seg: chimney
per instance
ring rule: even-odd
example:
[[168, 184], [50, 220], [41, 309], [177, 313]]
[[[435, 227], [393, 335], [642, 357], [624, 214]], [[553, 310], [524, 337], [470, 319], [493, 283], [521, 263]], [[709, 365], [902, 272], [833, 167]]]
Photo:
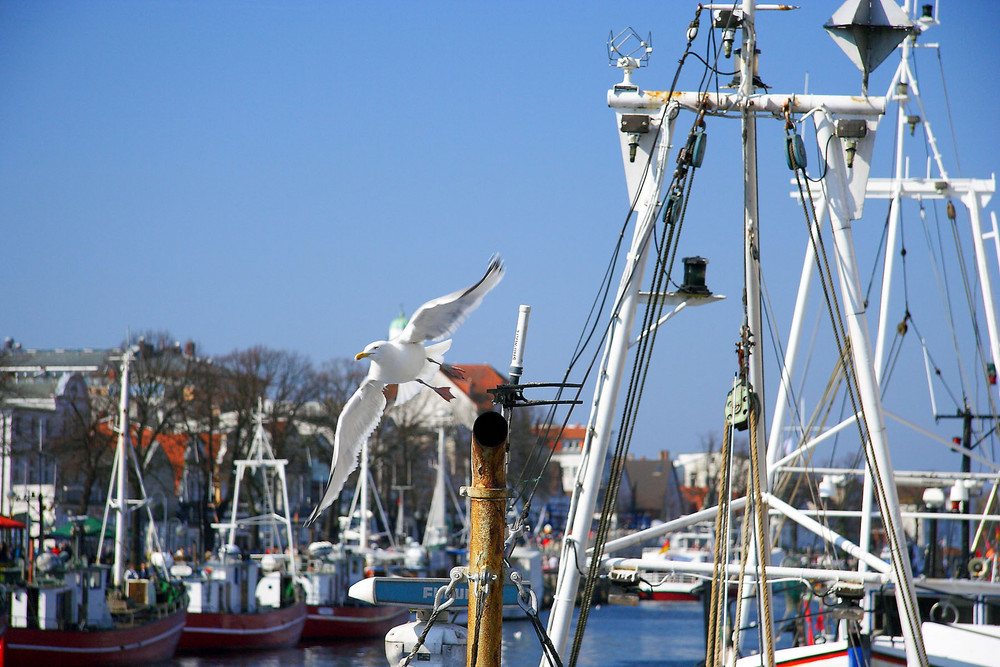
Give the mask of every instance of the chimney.
[[189, 340], [185, 343], [184, 350], [184, 355], [188, 357], [194, 357], [196, 348], [194, 341]]

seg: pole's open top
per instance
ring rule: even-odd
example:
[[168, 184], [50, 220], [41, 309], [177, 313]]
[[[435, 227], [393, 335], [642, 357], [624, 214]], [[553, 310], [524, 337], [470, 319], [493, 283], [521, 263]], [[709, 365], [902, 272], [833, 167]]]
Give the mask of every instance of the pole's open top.
[[475, 442], [484, 447], [492, 448], [500, 445], [506, 442], [508, 431], [507, 423], [503, 416], [496, 412], [488, 411], [479, 415], [476, 420], [473, 427], [473, 435]]

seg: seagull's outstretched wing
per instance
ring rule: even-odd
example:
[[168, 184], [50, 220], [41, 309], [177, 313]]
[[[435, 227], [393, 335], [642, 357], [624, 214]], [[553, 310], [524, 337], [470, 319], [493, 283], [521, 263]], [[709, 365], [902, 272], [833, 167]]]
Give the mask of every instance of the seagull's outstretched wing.
[[385, 384], [367, 377], [346, 404], [339, 418], [336, 430], [330, 476], [323, 498], [305, 522], [304, 526], [309, 526], [335, 501], [348, 477], [358, 465], [359, 454], [363, 445], [379, 423], [386, 405], [386, 400], [383, 392]]
[[485, 294], [498, 284], [504, 275], [503, 263], [498, 255], [494, 255], [486, 273], [480, 281], [468, 288], [429, 301], [421, 306], [414, 314], [400, 336], [399, 341], [415, 343], [440, 340], [452, 335], [466, 318], [480, 303]]

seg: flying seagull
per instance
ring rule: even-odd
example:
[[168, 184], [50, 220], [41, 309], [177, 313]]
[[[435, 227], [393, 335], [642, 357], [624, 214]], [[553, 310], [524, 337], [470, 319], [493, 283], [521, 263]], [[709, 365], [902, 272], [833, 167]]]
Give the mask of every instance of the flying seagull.
[[367, 377], [345, 405], [336, 428], [330, 476], [323, 498], [305, 522], [305, 526], [311, 525], [338, 496], [347, 478], [357, 466], [360, 450], [381, 419], [386, 407], [385, 387], [391, 384], [399, 385], [394, 404], [401, 404], [418, 393], [422, 386], [430, 388], [445, 400], [450, 401], [453, 397], [448, 387], [432, 387], [428, 383], [439, 369], [453, 377], [463, 377], [463, 370], [444, 364], [443, 358], [451, 344], [451, 340], [442, 340], [452, 335], [471, 312], [478, 307], [483, 297], [500, 282], [504, 274], [503, 264], [499, 256], [495, 255], [482, 279], [470, 287], [426, 302], [414, 314], [404, 329], [390, 340], [372, 342], [356, 355], [357, 360], [368, 358], [371, 362]]

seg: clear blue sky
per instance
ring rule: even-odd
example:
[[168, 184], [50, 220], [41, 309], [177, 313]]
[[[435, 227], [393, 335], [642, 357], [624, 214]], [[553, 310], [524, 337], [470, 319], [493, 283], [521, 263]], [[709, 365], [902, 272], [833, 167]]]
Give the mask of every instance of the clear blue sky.
[[[524, 381], [557, 381], [567, 363], [628, 207], [613, 114], [606, 106], [606, 90], [621, 78], [605, 57], [606, 36], [627, 26], [653, 34], [653, 61], [634, 78], [644, 89], [668, 89], [695, 2], [407, 3], [279, 2], [7, 2], [0, 4], [0, 203], [5, 252], [0, 269], [0, 332], [31, 348], [113, 347], [131, 330], [166, 329], [180, 340], [193, 339], [204, 354], [221, 354], [258, 344], [305, 353], [317, 362], [351, 356], [384, 332], [394, 315], [478, 279], [494, 251], [506, 258], [508, 276], [458, 333], [449, 360], [488, 364], [507, 371], [518, 303], [533, 305]], [[661, 337], [633, 451], [641, 455], [699, 450], [701, 435], [722, 428], [722, 408], [734, 370], [742, 268], [738, 125], [731, 121], [709, 122], [709, 151], [696, 183], [680, 254], [709, 257], [708, 286], [730, 297], [724, 304], [685, 313]], [[962, 175], [988, 178], [1000, 163], [996, 108], [1000, 55], [994, 1], [947, 2], [925, 41], [941, 43]], [[776, 92], [801, 91], [808, 75], [809, 92], [858, 94], [861, 76], [821, 28], [840, 2], [807, 2], [805, 9], [759, 16], [760, 76]], [[797, 206], [788, 199], [790, 173], [783, 166], [781, 124], [761, 122], [762, 250], [783, 340], [805, 240]], [[921, 52], [917, 74], [950, 170], [958, 175], [936, 52]], [[957, 468], [957, 456], [908, 445], [896, 456], [900, 468], [931, 461], [943, 468]], [[873, 252], [884, 220], [884, 208], [858, 227], [858, 242]], [[892, 131], [887, 121], [874, 172], [886, 175]], [[871, 92], [883, 93], [895, 64], [893, 58], [872, 76]], [[678, 88], [696, 87], [702, 69], [691, 59]], [[916, 355], [907, 364], [920, 390], [922, 364]], [[908, 404], [926, 409], [926, 392], [914, 394]], [[937, 328], [925, 315], [922, 334]]]

